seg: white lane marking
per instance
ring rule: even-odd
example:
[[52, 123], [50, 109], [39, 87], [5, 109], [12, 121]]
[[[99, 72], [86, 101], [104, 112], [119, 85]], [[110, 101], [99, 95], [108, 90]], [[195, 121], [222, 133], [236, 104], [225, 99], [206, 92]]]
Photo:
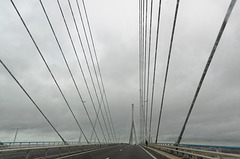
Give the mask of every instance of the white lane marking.
[[122, 149], [119, 150], [122, 151]]
[[63, 159], [68, 157], [72, 157], [84, 154], [88, 153], [102, 150], [114, 147], [118, 147], [118, 145], [114, 146], [112, 146], [98, 149], [94, 149], [87, 151], [76, 153], [77, 154], [68, 155], [61, 157], [55, 158], [58, 159]]
[[110, 157], [105, 158], [108, 159], [110, 159]]
[[140, 146], [144, 151], [150, 155], [153, 159], [158, 159], [156, 157], [151, 154], [151, 153], [146, 150], [141, 146]]

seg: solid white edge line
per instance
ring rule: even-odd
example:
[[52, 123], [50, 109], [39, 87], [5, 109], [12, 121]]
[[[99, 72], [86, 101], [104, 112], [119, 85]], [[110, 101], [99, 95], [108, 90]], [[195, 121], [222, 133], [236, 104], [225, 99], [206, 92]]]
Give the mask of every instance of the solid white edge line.
[[151, 153], [146, 150], [141, 146], [139, 145], [144, 151], [150, 155], [153, 159], [158, 159], [156, 157], [151, 154]]

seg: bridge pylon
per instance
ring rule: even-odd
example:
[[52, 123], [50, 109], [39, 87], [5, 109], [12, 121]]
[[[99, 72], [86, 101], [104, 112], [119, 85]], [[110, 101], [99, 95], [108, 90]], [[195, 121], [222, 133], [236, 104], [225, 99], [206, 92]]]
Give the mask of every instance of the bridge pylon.
[[135, 137], [135, 145], [137, 143], [136, 130], [135, 131], [134, 118], [134, 104], [132, 104], [132, 122], [131, 129], [130, 133], [129, 144], [133, 144], [134, 140], [133, 142], [133, 134]]

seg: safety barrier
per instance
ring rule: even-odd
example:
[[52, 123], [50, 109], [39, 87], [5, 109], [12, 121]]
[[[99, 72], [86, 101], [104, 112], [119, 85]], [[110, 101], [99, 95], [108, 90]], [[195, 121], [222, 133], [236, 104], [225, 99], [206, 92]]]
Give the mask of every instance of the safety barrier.
[[[61, 141], [37, 141], [35, 142], [1, 142], [0, 146], [0, 150], [5, 149], [9, 149], [24, 148], [39, 147], [54, 146], [58, 146], [65, 145], [65, 143]], [[87, 143], [82, 143], [75, 141], [68, 141], [67, 144], [70, 145], [76, 145], [85, 144]]]
[[200, 158], [213, 159], [219, 158], [217, 159], [232, 158], [230, 159], [236, 158], [240, 158], [240, 147], [223, 146], [205, 145], [198, 145], [182, 144], [166, 143], [162, 143], [160, 144], [150, 144], [149, 146], [153, 148], [173, 154], [179, 157], [186, 158], [191, 158], [196, 159]]
[[53, 158], [63, 156], [68, 154], [72, 154], [86, 151], [91, 150], [98, 149], [106, 147], [108, 147], [116, 145], [117, 144], [89, 144], [85, 145], [70, 145], [52, 146], [39, 147], [21, 148], [19, 147], [15, 149], [4, 149], [0, 150], [0, 158], [8, 157], [9, 158], [27, 158], [25, 159], [34, 158]]

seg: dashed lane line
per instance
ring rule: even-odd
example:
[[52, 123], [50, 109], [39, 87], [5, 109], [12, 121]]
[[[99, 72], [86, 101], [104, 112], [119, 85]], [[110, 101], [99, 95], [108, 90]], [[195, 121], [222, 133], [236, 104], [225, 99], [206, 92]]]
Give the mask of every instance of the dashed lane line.
[[63, 159], [71, 157], [73, 157], [84, 154], [91, 152], [99, 151], [102, 150], [110, 148], [120, 146], [118, 145], [114, 145], [116, 146], [104, 147], [106, 148], [95, 149], [88, 151], [81, 152], [74, 154], [67, 155], [65, 156], [59, 157], [56, 159]]

